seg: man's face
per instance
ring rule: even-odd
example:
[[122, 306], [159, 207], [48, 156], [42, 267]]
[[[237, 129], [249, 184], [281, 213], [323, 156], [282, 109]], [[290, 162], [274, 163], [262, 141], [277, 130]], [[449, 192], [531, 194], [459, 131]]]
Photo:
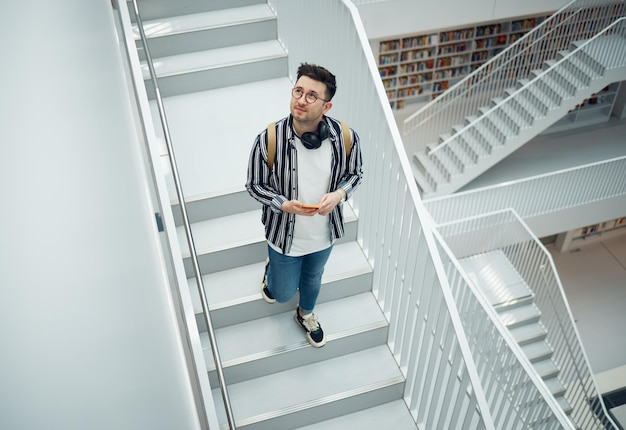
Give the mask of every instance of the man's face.
[[[306, 76], [302, 76], [296, 83], [294, 87], [302, 90], [303, 95], [298, 99], [292, 96], [291, 101], [290, 109], [295, 121], [317, 124], [325, 113], [331, 108], [332, 103], [323, 101], [326, 97], [326, 85], [323, 83], [310, 78]], [[310, 93], [318, 97], [315, 102], [310, 104], [306, 100], [306, 95]]]

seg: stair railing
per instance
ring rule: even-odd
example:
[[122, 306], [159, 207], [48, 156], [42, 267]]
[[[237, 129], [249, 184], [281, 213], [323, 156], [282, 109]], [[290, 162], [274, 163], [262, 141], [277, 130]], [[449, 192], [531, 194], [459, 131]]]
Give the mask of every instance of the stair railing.
[[[625, 156], [534, 176], [504, 183], [429, 199], [423, 203], [437, 225], [461, 219], [512, 208], [524, 220], [581, 206], [609, 199], [626, 199], [626, 163]], [[560, 224], [564, 230], [571, 229], [565, 224]], [[615, 207], [624, 207], [618, 203]], [[578, 224], [570, 227], [577, 228]], [[541, 198], [536, 197], [541, 193]]]
[[503, 253], [516, 271], [533, 292], [535, 302], [541, 313], [541, 322], [547, 330], [546, 341], [553, 349], [553, 360], [560, 367], [559, 379], [566, 388], [565, 396], [572, 408], [571, 417], [578, 428], [603, 430], [608, 429], [618, 429], [608, 413], [598, 389], [563, 289], [550, 254], [514, 211], [507, 210], [464, 219], [438, 226], [438, 230], [455, 257], [460, 259], [497, 250]]
[[451, 131], [454, 125], [463, 125], [466, 117], [477, 112], [479, 108], [489, 106], [491, 99], [503, 95], [505, 90], [514, 86], [517, 80], [527, 78], [533, 70], [540, 69], [544, 61], [555, 58], [559, 52], [567, 49], [570, 43], [580, 40], [589, 39], [612, 23], [616, 19], [626, 15], [626, 1], [604, 0], [574, 0], [562, 8], [483, 65], [451, 87], [405, 120], [403, 133], [404, 145], [408, 155], [425, 149], [427, 145], [437, 143], [440, 135]]
[[[158, 85], [158, 80], [149, 49], [138, 5], [136, 0], [132, 0], [133, 9], [140, 38], [146, 59], [146, 63], [150, 73], [150, 79], [154, 89], [156, 105], [158, 109], [159, 117], [168, 153], [168, 158], [179, 204], [184, 229], [197, 286], [202, 306], [202, 313], [204, 322], [207, 328], [208, 336], [214, 361], [222, 399], [229, 429], [234, 430], [236, 426], [227, 388], [213, 324], [211, 319], [206, 291], [203, 281], [186, 205], [182, 186], [176, 160], [168, 123], [163, 102]], [[197, 369], [197, 371], [206, 371], [206, 369]], [[142, 81], [139, 85], [143, 85]]]
[[[577, 45], [576, 49], [570, 51], [560, 59], [551, 64], [551, 67], [536, 72], [532, 78], [523, 86], [514, 90], [510, 90], [509, 94], [488, 108], [483, 109], [483, 113], [461, 127], [451, 136], [429, 151], [429, 155], [443, 150], [446, 146], [465, 139], [470, 139], [474, 129], [478, 124], [483, 124], [483, 128], [489, 130], [497, 135], [491, 143], [498, 141], [498, 145], [505, 145], [507, 137], [502, 130], [493, 125], [502, 122], [512, 130], [513, 135], [519, 135], [521, 125], [509, 118], [501, 115], [503, 107], [508, 105], [514, 110], [516, 105], [529, 112], [537, 101], [547, 108], [556, 99], [563, 100], [568, 98], [576, 89], [572, 84], [564, 85], [557, 90], [551, 88], [547, 90], [541, 85], [549, 78], [557, 82], [568, 83], [560, 74], [567, 66], [568, 62], [575, 57], [588, 57], [605, 67], [596, 71], [599, 75], [604, 76], [612, 69], [626, 66], [626, 52], [617, 50], [609, 43], [596, 43], [602, 38], [617, 36], [626, 40], [626, 18], [620, 18], [589, 39]], [[455, 151], [457, 159], [451, 160], [444, 158], [438, 160], [447, 171], [453, 171], [455, 163], [459, 162], [463, 165], [473, 165], [472, 159], [469, 154]], [[586, 78], [581, 72], [573, 71], [572, 74], [577, 74], [581, 79]], [[523, 94], [532, 94], [532, 96], [522, 97]], [[544, 111], [543, 116], [548, 114]], [[432, 177], [431, 183], [435, 182]]]
[[[518, 411], [513, 418], [525, 428], [536, 428], [573, 429], [575, 428], [563, 409], [554, 401], [554, 397], [508, 329], [502, 324], [496, 311], [479, 288], [466, 273], [438, 230], [434, 233], [446, 269], [446, 273], [475, 359], [479, 364], [479, 370], [484, 381], [497, 381], [498, 383], [488, 385], [486, 393], [488, 398], [494, 398], [503, 403], [502, 413], [506, 414], [512, 407]], [[511, 428], [515, 427], [507, 416], [504, 420]]]
[[[419, 428], [483, 428], [487, 429], [522, 428], [532, 418], [521, 413], [515, 400], [507, 410], [500, 401], [506, 397], [508, 380], [491, 378], [492, 373], [484, 361], [474, 358], [433, 233], [433, 226], [419, 197], [415, 181], [365, 33], [354, 5], [348, 1], [320, 0], [313, 2], [286, 0], [268, 0], [278, 17], [278, 37], [289, 53], [289, 70], [294, 72], [302, 61], [325, 65], [337, 75], [338, 87], [331, 115], [344, 120], [359, 133], [363, 154], [365, 177], [362, 185], [349, 201], [358, 217], [358, 241], [374, 270], [373, 291], [390, 323], [388, 344], [406, 378], [404, 400]], [[555, 400], [537, 394], [537, 388], [526, 369], [514, 374], [529, 381], [523, 391], [525, 398], [551, 425], [544, 428], [571, 428], [567, 422], [563, 422]], [[302, 33], [301, 26], [303, 16], [309, 21], [319, 23], [323, 31]]]

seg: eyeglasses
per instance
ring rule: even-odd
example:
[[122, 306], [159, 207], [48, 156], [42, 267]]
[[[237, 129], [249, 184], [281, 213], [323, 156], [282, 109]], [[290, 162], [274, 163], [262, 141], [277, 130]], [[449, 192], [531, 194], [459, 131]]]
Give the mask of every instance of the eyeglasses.
[[292, 95], [295, 99], [299, 99], [304, 95], [307, 103], [312, 104], [316, 102], [319, 99], [325, 102], [329, 102], [329, 100], [322, 99], [322, 98], [318, 96], [314, 93], [308, 93], [304, 94], [304, 92], [301, 87], [296, 87], [292, 89]]

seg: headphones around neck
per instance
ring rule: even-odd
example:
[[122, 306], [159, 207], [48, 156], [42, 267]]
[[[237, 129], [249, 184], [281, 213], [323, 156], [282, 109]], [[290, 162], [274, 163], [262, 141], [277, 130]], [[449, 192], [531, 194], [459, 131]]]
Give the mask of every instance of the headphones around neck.
[[316, 149], [320, 147], [323, 141], [329, 137], [329, 127], [325, 120], [322, 119], [318, 126], [317, 133], [313, 132], [309, 132], [303, 133], [300, 139], [303, 145], [308, 149]]

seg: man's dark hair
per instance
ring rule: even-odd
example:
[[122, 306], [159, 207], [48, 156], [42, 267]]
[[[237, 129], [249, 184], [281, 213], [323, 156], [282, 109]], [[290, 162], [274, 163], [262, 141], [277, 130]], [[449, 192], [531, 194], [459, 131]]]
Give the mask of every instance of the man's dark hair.
[[312, 79], [323, 83], [326, 85], [327, 91], [326, 97], [328, 101], [332, 100], [335, 94], [336, 90], [336, 80], [334, 75], [328, 70], [321, 66], [306, 63], [302, 63], [299, 67], [297, 71], [297, 81], [302, 76], [306, 76]]

